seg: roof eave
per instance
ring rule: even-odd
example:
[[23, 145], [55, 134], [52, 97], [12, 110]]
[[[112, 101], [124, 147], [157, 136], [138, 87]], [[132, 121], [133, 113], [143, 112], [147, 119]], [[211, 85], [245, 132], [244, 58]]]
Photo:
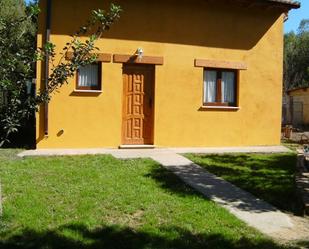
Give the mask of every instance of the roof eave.
[[293, 9], [297, 9], [301, 7], [301, 3], [296, 1], [292, 2], [288, 2], [280, 0], [268, 0], [268, 2], [271, 2], [279, 6], [281, 6], [287, 8], [289, 10]]

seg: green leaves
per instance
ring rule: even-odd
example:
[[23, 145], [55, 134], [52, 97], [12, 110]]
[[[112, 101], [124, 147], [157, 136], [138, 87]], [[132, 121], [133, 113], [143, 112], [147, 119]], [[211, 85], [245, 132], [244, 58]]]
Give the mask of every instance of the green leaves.
[[50, 54], [51, 54], [55, 51], [55, 47], [56, 47], [53, 43], [49, 42], [47, 42], [44, 47], [46, 52]]
[[43, 53], [39, 50], [37, 50], [36, 52], [35, 50], [34, 57], [34, 61], [43, 61], [44, 59], [45, 58]]
[[93, 10], [92, 15], [92, 20], [93, 22], [97, 22], [101, 24], [101, 28], [104, 30], [108, 30], [112, 24], [120, 18], [120, 14], [122, 11], [121, 7], [117, 5], [111, 3], [109, 11], [107, 14], [104, 10], [99, 9], [97, 10]]
[[35, 77], [35, 70], [34, 57], [38, 56], [35, 51], [35, 32], [36, 28], [35, 15], [37, 14], [38, 7], [34, 5], [29, 6], [25, 6], [23, 1], [1, 0], [5, 6], [1, 6], [0, 15], [0, 94], [1, 98], [0, 105], [0, 146], [5, 143], [9, 142], [9, 138], [12, 133], [16, 133], [27, 121], [29, 116], [32, 115], [36, 107], [32, 97], [27, 95], [26, 89], [26, 82]]
[[38, 5], [37, 4], [33, 4], [29, 6], [28, 9], [29, 15], [33, 16], [37, 16], [40, 12], [40, 9]]
[[289, 33], [285, 35], [284, 44], [284, 84], [285, 90], [287, 90], [298, 87], [309, 86], [309, 69], [308, 71], [309, 63], [309, 19], [301, 21], [297, 35], [293, 32]]
[[[48, 81], [48, 85], [47, 89], [43, 89], [41, 93], [37, 97], [37, 103], [40, 104], [42, 100], [46, 102], [51, 99], [50, 95], [60, 89], [62, 85], [67, 83], [70, 78], [74, 76], [75, 71], [80, 67], [90, 64], [96, 61], [97, 57], [95, 51], [99, 51], [97, 47], [95, 47], [95, 42], [100, 39], [103, 33], [108, 30], [113, 23], [120, 18], [121, 7], [111, 4], [109, 11], [107, 12], [101, 9], [93, 10], [90, 19], [72, 36], [72, 40], [66, 43], [65, 47], [62, 50], [63, 57], [57, 65], [53, 65], [51, 74]], [[49, 54], [51, 58], [50, 59], [53, 63], [56, 56], [55, 49], [55, 45], [51, 43], [45, 44], [45, 54], [41, 53], [42, 56]], [[64, 57], [67, 52], [73, 52], [73, 57], [68, 61], [64, 61]], [[79, 37], [88, 33], [88, 39], [83, 40]], [[37, 56], [38, 59], [43, 57]]]
[[[108, 12], [99, 9], [92, 11], [90, 18], [72, 37], [60, 51], [60, 62], [58, 59], [58, 53], [56, 50], [56, 45], [51, 42], [46, 43], [42, 48], [35, 49], [35, 43], [36, 17], [40, 11], [36, 4], [32, 4], [25, 8], [21, 8], [22, 12], [12, 16], [10, 13], [16, 10], [16, 1], [8, 0], [2, 0], [13, 4], [9, 9], [7, 4], [4, 8], [0, 7], [0, 115], [0, 147], [5, 143], [9, 142], [9, 136], [13, 133], [17, 132], [23, 124], [27, 122], [27, 118], [35, 112], [41, 104], [50, 101], [52, 95], [60, 89], [63, 84], [67, 84], [78, 68], [93, 63], [97, 58], [97, 54], [93, 51], [99, 51], [94, 42], [100, 39], [102, 35], [115, 21], [119, 19], [121, 10], [119, 6], [112, 4]], [[35, 62], [45, 60], [48, 56], [51, 67], [51, 71], [46, 89], [42, 89], [34, 96], [27, 94], [27, 82], [35, 77]], [[65, 60], [65, 56], [67, 52], [73, 52], [73, 57], [69, 60]], [[79, 37], [87, 34], [88, 39], [84, 40]], [[20, 1], [20, 5], [24, 6], [24, 2]]]

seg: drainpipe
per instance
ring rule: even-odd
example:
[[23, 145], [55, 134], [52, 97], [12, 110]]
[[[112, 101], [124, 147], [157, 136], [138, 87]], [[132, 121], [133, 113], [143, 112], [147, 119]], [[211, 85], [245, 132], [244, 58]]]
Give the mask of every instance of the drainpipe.
[[[50, 40], [51, 28], [51, 16], [52, 0], [47, 0], [47, 4], [46, 25], [46, 42], [47, 44]], [[48, 136], [49, 132], [48, 125], [49, 124], [48, 119], [48, 115], [49, 107], [48, 103], [45, 103], [44, 110], [44, 130], [45, 136]], [[49, 69], [49, 55], [47, 55], [45, 59], [45, 89], [49, 88], [48, 87]]]

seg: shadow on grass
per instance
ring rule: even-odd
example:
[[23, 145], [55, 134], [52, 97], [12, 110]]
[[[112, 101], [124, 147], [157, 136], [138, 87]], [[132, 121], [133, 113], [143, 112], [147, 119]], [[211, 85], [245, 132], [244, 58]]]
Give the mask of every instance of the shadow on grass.
[[[276, 209], [267, 203], [258, 200], [250, 194], [232, 185], [228, 182], [212, 174], [205, 174], [205, 170], [193, 164], [182, 167], [169, 166], [170, 171], [163, 168], [154, 168], [147, 176], [155, 180], [158, 185], [166, 191], [170, 192], [179, 196], [194, 195], [202, 197], [206, 196], [224, 205], [223, 201], [230, 204], [229, 205], [234, 207], [240, 210], [247, 211], [254, 213], [274, 212]], [[189, 184], [193, 184], [196, 190], [184, 183], [180, 178]]]
[[297, 247], [298, 246], [302, 248], [309, 248], [309, 241], [301, 241], [297, 243]]
[[[284, 211], [291, 212], [297, 215], [302, 215], [302, 205], [297, 194], [294, 178], [296, 162], [296, 156], [293, 154], [260, 154], [247, 154], [229, 155], [187, 155], [192, 161], [213, 174], [205, 174], [204, 170], [194, 164], [182, 167], [177, 167], [169, 166], [170, 171], [160, 167], [153, 168], [148, 176], [155, 180], [159, 186], [167, 191], [174, 193], [181, 196], [188, 195], [202, 195], [180, 181], [179, 177], [189, 183], [193, 183], [194, 186], [199, 192], [204, 193], [211, 199], [221, 200], [228, 203], [238, 209], [256, 213], [277, 211], [274, 206]], [[254, 196], [266, 201], [267, 203], [259, 201]], [[269, 205], [270, 202], [273, 206]]]
[[42, 232], [37, 232], [33, 230], [25, 230], [18, 235], [0, 241], [0, 248], [12, 249], [15, 248], [31, 249], [40, 248], [59, 249], [64, 248], [68, 249], [72, 248], [89, 249], [93, 248], [116, 249], [158, 249], [162, 248], [169, 249], [175, 248], [180, 249], [188, 248], [193, 249], [208, 248], [224, 249], [228, 248], [233, 249], [248, 248], [253, 249], [257, 248], [270, 249], [293, 248], [295, 247], [284, 247], [276, 244], [270, 240], [262, 239], [254, 240], [246, 238], [242, 238], [238, 240], [226, 238], [220, 234], [193, 234], [192, 232], [176, 227], [163, 227], [155, 232], [134, 230], [128, 227], [111, 226], [107, 226], [94, 230], [90, 230], [84, 225], [71, 224], [71, 225], [62, 226], [55, 230], [49, 230]]
[[196, 195], [202, 197], [203, 197], [203, 195], [195, 190], [191, 187], [186, 184], [182, 181], [172, 172], [161, 166], [157, 166], [152, 168], [150, 173], [146, 175], [145, 176], [154, 180], [159, 187], [170, 193], [176, 194], [181, 197], [189, 195]]
[[294, 179], [296, 163], [296, 156], [293, 154], [258, 155], [253, 154], [240, 155], [188, 155], [188, 157], [208, 171], [220, 177], [264, 200], [272, 204], [281, 210], [291, 212], [297, 215], [301, 215], [301, 204], [298, 198]]

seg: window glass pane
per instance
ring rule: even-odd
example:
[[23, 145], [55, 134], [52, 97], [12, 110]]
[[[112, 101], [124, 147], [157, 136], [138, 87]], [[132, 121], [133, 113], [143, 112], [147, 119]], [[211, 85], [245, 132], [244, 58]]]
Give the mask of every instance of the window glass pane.
[[232, 104], [236, 102], [235, 93], [235, 73], [233, 72], [222, 72], [222, 102], [226, 103], [230, 103]]
[[215, 71], [209, 70], [205, 70], [204, 75], [204, 103], [207, 103], [216, 102], [217, 84], [217, 72]]
[[99, 81], [98, 77], [99, 75], [99, 65], [97, 64], [90, 64], [92, 65], [87, 65], [79, 68], [78, 81], [78, 86], [81, 87], [98, 87]]

